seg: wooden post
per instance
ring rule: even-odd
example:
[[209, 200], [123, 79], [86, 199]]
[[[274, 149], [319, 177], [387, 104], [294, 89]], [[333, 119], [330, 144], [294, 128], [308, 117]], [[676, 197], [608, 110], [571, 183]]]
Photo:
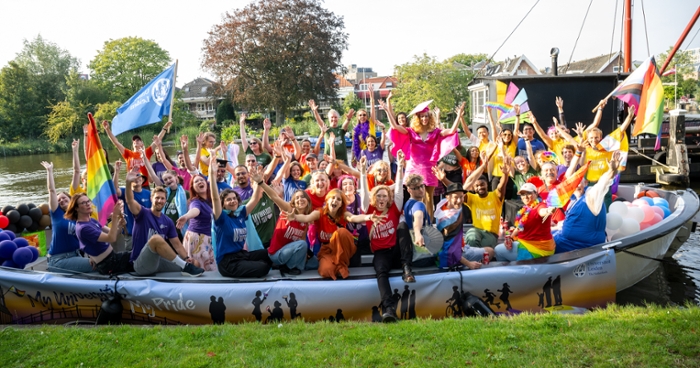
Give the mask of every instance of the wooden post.
[[670, 111], [669, 128], [669, 136], [667, 158], [667, 165], [678, 168], [678, 174], [688, 176], [689, 174], [689, 164], [687, 152], [687, 148], [685, 144], [685, 118], [686, 110], [677, 109]]

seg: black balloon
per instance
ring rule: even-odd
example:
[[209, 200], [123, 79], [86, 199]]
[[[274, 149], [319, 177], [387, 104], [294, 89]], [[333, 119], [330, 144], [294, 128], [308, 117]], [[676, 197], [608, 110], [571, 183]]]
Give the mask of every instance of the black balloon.
[[16, 225], [11, 223], [3, 230], [8, 231], [10, 231], [14, 233], [17, 233], [17, 227]]
[[21, 229], [27, 228], [31, 226], [33, 223], [33, 221], [31, 217], [27, 215], [22, 215], [18, 223], [18, 228]]
[[29, 207], [25, 204], [21, 204], [17, 207], [17, 211], [23, 216], [28, 215], [29, 209]]
[[16, 210], [11, 210], [7, 212], [6, 211], [5, 216], [9, 218], [10, 224], [15, 224], [19, 221], [21, 216], [19, 212]]
[[27, 206], [30, 210], [37, 207], [36, 205], [32, 203], [28, 203]]
[[39, 228], [39, 224], [35, 222], [34, 222], [29, 226], [27, 227], [27, 231], [30, 232], [34, 232], [38, 230]]
[[8, 206], [3, 207], [1, 211], [2, 211], [3, 214], [7, 215], [7, 213], [15, 209], [13, 206], [8, 205]]
[[43, 214], [40, 208], [34, 207], [29, 210], [29, 215], [32, 219], [34, 222], [38, 223], [43, 215]]

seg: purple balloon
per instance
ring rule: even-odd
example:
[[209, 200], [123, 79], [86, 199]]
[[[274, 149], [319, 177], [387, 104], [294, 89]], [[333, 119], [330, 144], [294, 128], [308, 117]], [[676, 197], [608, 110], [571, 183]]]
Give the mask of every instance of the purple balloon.
[[9, 237], [10, 235], [10, 240], [14, 240], [16, 238], [16, 234], [12, 231], [5, 231], [5, 232]]
[[17, 246], [18, 248], [23, 247], [27, 247], [29, 244], [28, 240], [24, 238], [20, 237], [16, 237], [13, 241]]
[[32, 251], [33, 257], [32, 255], [32, 259], [30, 262], [30, 263], [35, 261], [38, 259], [39, 255], [39, 249], [36, 247], [32, 246], [28, 246], [27, 249], [31, 249], [29, 250]]
[[9, 240], [2, 240], [4, 241], [0, 241], [0, 258], [3, 258], [7, 260], [11, 260], [13, 253], [17, 250], [17, 246], [13, 241]]
[[0, 232], [0, 241], [9, 240], [14, 240], [10, 237], [9, 233], [11, 232]]
[[24, 268], [25, 265], [31, 262], [33, 255], [32, 251], [26, 247], [21, 247], [23, 248], [19, 248], [14, 252], [12, 260], [20, 267], [18, 268]]
[[13, 260], [7, 260], [2, 263], [3, 268], [4, 267], [17, 268], [19, 268], [18, 265], [13, 262]]

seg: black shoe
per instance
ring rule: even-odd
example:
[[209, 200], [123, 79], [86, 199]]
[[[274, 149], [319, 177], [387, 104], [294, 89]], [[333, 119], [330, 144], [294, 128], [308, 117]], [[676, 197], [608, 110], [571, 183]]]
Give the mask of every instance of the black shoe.
[[405, 283], [412, 283], [416, 282], [415, 277], [413, 274], [411, 267], [408, 265], [404, 265], [403, 268], [403, 273], [402, 278]]
[[397, 322], [398, 320], [398, 316], [397, 316], [394, 308], [392, 307], [388, 307], [384, 312], [382, 315], [382, 322], [385, 323], [390, 323]]
[[302, 271], [300, 269], [296, 268], [292, 268], [287, 271], [287, 274], [292, 275], [301, 275], [302, 273]]
[[279, 270], [280, 274], [284, 277], [286, 274], [290, 274], [290, 270], [291, 271], [285, 264], [279, 266]]
[[184, 276], [198, 277], [204, 273], [204, 269], [198, 267], [190, 263], [187, 263], [185, 267], [182, 269], [181, 274]]

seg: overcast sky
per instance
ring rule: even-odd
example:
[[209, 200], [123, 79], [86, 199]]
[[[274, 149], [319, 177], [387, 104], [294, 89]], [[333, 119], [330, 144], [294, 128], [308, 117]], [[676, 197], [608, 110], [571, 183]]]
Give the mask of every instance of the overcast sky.
[[[550, 65], [549, 51], [553, 46], [560, 49], [559, 65], [569, 60], [589, 2], [584, 0], [501, 0], [493, 1], [453, 0], [420, 1], [416, 0], [327, 0], [324, 6], [345, 19], [345, 30], [349, 35], [349, 49], [344, 52], [343, 63], [372, 68], [381, 75], [392, 75], [394, 66], [413, 61], [413, 56], [424, 53], [442, 59], [460, 53], [493, 53], [533, 5], [538, 4], [493, 59], [500, 60], [524, 53], [539, 69]], [[136, 36], [155, 41], [175, 59], [179, 59], [178, 87], [199, 76], [211, 77], [200, 68], [202, 42], [213, 25], [220, 23], [224, 13], [248, 5], [249, 0], [201, 0], [190, 2], [133, 0], [111, 1], [25, 1], [3, 1], [0, 17], [0, 66], [4, 66], [21, 50], [24, 39], [31, 40], [39, 34], [80, 59], [82, 72], [88, 72], [87, 66], [108, 39]], [[675, 43], [698, 6], [698, 0], [633, 1], [633, 54], [635, 61], [648, 57], [642, 3], [645, 8], [650, 54], [662, 53]], [[622, 0], [593, 0], [592, 5], [572, 61], [610, 53], [611, 40], [613, 52], [620, 49], [620, 29]], [[700, 26], [696, 24], [681, 49], [700, 47], [700, 35], [690, 42]], [[613, 26], [616, 2], [619, 4], [613, 40]]]

